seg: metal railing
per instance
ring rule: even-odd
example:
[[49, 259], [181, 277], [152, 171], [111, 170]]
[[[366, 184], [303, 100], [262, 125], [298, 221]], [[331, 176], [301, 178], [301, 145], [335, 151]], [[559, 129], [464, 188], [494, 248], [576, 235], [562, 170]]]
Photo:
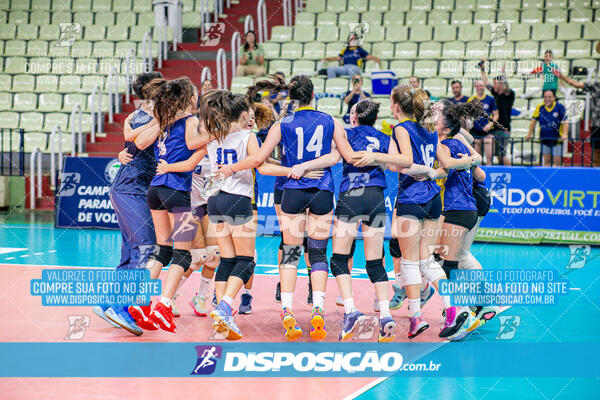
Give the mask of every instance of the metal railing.
[[118, 92], [118, 81], [119, 77], [117, 73], [116, 69], [113, 65], [110, 70], [107, 79], [107, 84], [109, 107], [109, 122], [112, 123], [114, 122], [114, 114], [118, 112], [119, 97]]
[[295, 0], [295, 13], [297, 14], [303, 11], [303, 5], [302, 0]]
[[[70, 116], [70, 120], [72, 139], [72, 156], [76, 156], [76, 154], [83, 152], [83, 141], [82, 118], [82, 108], [80, 104], [75, 104]], [[75, 116], [78, 115], [78, 130], [76, 133], [75, 126]], [[77, 140], [75, 139], [77, 135]], [[93, 120], [93, 113], [92, 118]], [[95, 141], [95, 134], [94, 139]]]
[[254, 17], [253, 19], [252, 15], [246, 15], [244, 22], [244, 34], [249, 31], [251, 30], [253, 31], [255, 30]]
[[[585, 104], [584, 125], [584, 129], [589, 132], [590, 126], [590, 110], [591, 94], [590, 92], [586, 92]], [[595, 76], [595, 68], [590, 68], [588, 71], [587, 80], [587, 84], [591, 83], [592, 77]]]
[[[56, 189], [57, 177], [57, 169], [59, 172], [62, 168], [63, 161], [62, 142], [62, 136], [63, 132], [59, 125], [55, 125], [50, 136], [50, 156], [51, 178], [51, 185], [52, 189]], [[58, 169], [56, 163], [56, 159], [55, 142], [57, 137], [58, 139]]]
[[257, 16], [258, 36], [258, 40], [261, 44], [268, 40], [268, 30], [266, 14], [266, 5], [264, 0], [259, 0], [257, 6]]
[[[36, 198], [42, 198], [42, 154], [39, 148], [37, 146], [33, 148], [30, 157], [30, 208], [35, 210], [36, 204]], [[37, 161], [37, 175], [36, 177], [35, 164], [36, 159]], [[36, 185], [37, 187], [37, 197], [36, 194]], [[35, 184], [37, 179], [37, 185]]]
[[237, 63], [239, 62], [238, 57], [238, 53], [241, 46], [241, 38], [239, 32], [236, 31], [232, 36], [231, 41], [231, 61], [232, 73], [232, 77], [233, 79], [236, 75], [236, 71]]
[[200, 7], [199, 5], [200, 11], [200, 37], [204, 39], [205, 33], [205, 23], [207, 22], [208, 18], [208, 0], [196, 0], [199, 1]]
[[[125, 61], [125, 65], [126, 87], [126, 98], [125, 100], [126, 104], [130, 104], [131, 89], [131, 85], [133, 81], [133, 77], [135, 70], [135, 66], [134, 62], [135, 56], [133, 49], [129, 49], [126, 54]], [[133, 69], [131, 67], [133, 63]]]
[[166, 25], [160, 25], [154, 29], [158, 29], [158, 68], [162, 68], [163, 64], [163, 59], [166, 60], [168, 56], [168, 29]]
[[288, 26], [292, 26], [293, 15], [292, 4], [291, 0], [284, 0], [282, 1], [283, 13], [283, 25]]
[[201, 78], [201, 83], [202, 83], [207, 79], [211, 80], [212, 78], [210, 68], [207, 66], [206, 66], [202, 69]]
[[152, 34], [151, 29], [144, 34], [142, 42], [142, 55], [143, 61], [145, 65], [145, 71], [148, 72], [153, 70], [152, 49]]
[[102, 104], [102, 93], [99, 87], [95, 85], [92, 91], [91, 98], [91, 105], [90, 109], [91, 113], [91, 137], [90, 139], [91, 143], [95, 143], [96, 135], [97, 132], [101, 132], [103, 127]]
[[217, 52], [216, 61], [217, 77], [217, 81], [218, 89], [227, 89], [227, 82], [228, 82], [227, 78], [226, 53], [224, 49], [220, 48]]
[[[25, 169], [24, 135], [24, 130], [22, 129], [15, 130], [6, 128], [0, 128], [0, 175], [9, 176], [23, 176]], [[18, 138], [18, 149], [16, 153], [18, 154], [18, 160], [14, 159], [15, 152], [13, 152], [14, 136], [15, 131]]]

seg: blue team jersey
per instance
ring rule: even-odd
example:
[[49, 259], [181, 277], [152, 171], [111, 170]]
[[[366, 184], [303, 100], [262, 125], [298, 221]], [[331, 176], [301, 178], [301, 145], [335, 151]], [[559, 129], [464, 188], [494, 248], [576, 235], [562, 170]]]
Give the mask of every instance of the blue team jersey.
[[486, 182], [481, 182], [473, 178], [473, 186], [474, 188], [481, 187], [487, 189], [485, 183]]
[[341, 51], [340, 56], [343, 60], [343, 65], [351, 65], [349, 64], [356, 65], [362, 68], [362, 61], [367, 57], [369, 53], [361, 47], [359, 46], [357, 47], [347, 47]]
[[[435, 132], [428, 132], [425, 128], [418, 124], [413, 120], [404, 120], [394, 127], [400, 126], [407, 130], [409, 134], [413, 156], [413, 163], [428, 166], [433, 168], [437, 148], [438, 138]], [[440, 187], [433, 181], [417, 181], [408, 175], [398, 173], [398, 188], [397, 203], [420, 204], [426, 203], [439, 193]], [[394, 134], [393, 138], [400, 152], [400, 146]]]
[[[276, 190], [283, 190], [284, 186], [288, 179], [286, 176], [277, 176], [275, 180], [275, 184], [274, 187]], [[285, 155], [282, 148], [281, 143], [277, 146], [279, 147], [280, 159], [282, 165], [286, 165], [285, 159]]]
[[[450, 169], [445, 183], [444, 198], [443, 202], [445, 211], [456, 210], [477, 210], [476, 206], [476, 202], [472, 192], [473, 186], [473, 177], [470, 169], [462, 170]], [[459, 154], [464, 154], [471, 155], [469, 150], [461, 141], [454, 139], [446, 139], [441, 142], [449, 148], [452, 158], [460, 159]]]
[[[285, 155], [284, 166], [289, 167], [308, 161], [316, 159], [331, 152], [334, 128], [333, 118], [327, 114], [316, 110], [310, 107], [301, 107], [292, 115], [284, 117], [280, 125], [283, 151]], [[298, 189], [317, 188], [323, 190], [334, 191], [332, 172], [329, 166], [320, 180], [303, 178], [297, 180], [289, 178], [284, 185], [284, 189]]]
[[[155, 143], [154, 149], [156, 160], [164, 160], [170, 164], [188, 160], [195, 151], [188, 149], [185, 138], [186, 122], [191, 115], [186, 117], [181, 118], [167, 128], [163, 138], [159, 137]], [[160, 175], [156, 175], [151, 182], [151, 186], [166, 186], [176, 190], [191, 192], [191, 186], [193, 171], [187, 171], [185, 172], [172, 172]]]
[[[138, 149], [133, 142], [129, 141], [125, 143], [126, 151], [132, 155], [132, 161], [126, 165], [122, 165], [117, 173], [111, 187], [112, 192], [134, 195], [141, 195], [145, 196], [156, 171], [156, 167], [157, 163], [155, 158], [153, 146], [149, 146], [143, 150]], [[130, 127], [133, 129], [146, 125], [154, 118], [140, 109], [136, 109], [130, 121]]]
[[536, 119], [540, 126], [540, 137], [542, 144], [553, 146], [557, 144], [557, 138], [560, 136], [562, 123], [565, 119], [566, 113], [565, 107], [560, 103], [555, 103], [549, 108], [545, 107], [544, 103], [539, 104], [532, 115], [532, 118]]
[[[469, 98], [467, 102], [471, 102], [476, 99], [480, 101], [483, 107], [483, 109], [491, 118], [492, 112], [498, 109], [494, 97], [486, 94], [483, 98], [480, 98], [475, 95]], [[473, 129], [478, 131], [482, 131], [484, 127], [488, 124], [488, 119], [482, 117], [474, 121]]]
[[[343, 165], [343, 173], [340, 191], [342, 193], [358, 187], [377, 186], [387, 188], [385, 174], [381, 167], [377, 166], [356, 167], [348, 163], [344, 160]], [[390, 141], [390, 137], [370, 126], [364, 125], [360, 125], [346, 130], [348, 142], [354, 151], [368, 151], [382, 153], [388, 153]]]
[[463, 95], [459, 100], [458, 98], [458, 100], [453, 97], [449, 98], [450, 101], [455, 104], [466, 103], [468, 102], [468, 97]]

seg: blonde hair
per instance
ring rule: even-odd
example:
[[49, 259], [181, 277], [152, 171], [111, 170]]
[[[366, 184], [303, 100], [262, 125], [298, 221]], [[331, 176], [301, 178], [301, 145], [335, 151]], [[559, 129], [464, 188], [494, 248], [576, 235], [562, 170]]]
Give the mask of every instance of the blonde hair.
[[398, 105], [405, 114], [411, 117], [428, 131], [432, 132], [435, 130], [433, 121], [426, 122], [425, 120], [429, 118], [431, 121], [430, 99], [426, 92], [420, 88], [415, 88], [406, 85], [395, 87], [392, 91], [392, 102]]

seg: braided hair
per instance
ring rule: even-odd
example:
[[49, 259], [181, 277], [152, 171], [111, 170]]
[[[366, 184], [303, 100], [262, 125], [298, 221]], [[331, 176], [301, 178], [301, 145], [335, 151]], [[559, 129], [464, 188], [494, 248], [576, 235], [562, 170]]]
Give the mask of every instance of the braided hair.
[[378, 113], [380, 107], [380, 103], [377, 103], [369, 99], [363, 99], [354, 106], [358, 123], [360, 125], [364, 125], [373, 126], [377, 119]]

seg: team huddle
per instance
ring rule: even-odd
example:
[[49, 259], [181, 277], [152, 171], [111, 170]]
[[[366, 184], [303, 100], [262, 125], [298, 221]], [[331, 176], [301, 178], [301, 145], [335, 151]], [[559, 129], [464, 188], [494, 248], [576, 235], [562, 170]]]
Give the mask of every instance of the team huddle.
[[[481, 269], [481, 265], [469, 251], [480, 222], [489, 209], [489, 196], [484, 184], [485, 172], [477, 166], [483, 159], [472, 146], [471, 126], [490, 119], [479, 102], [457, 103], [444, 99], [432, 105], [425, 91], [401, 85], [393, 89], [390, 97], [391, 111], [397, 122], [390, 137], [374, 128], [380, 105], [372, 99], [363, 99], [352, 107], [350, 114], [351, 127], [346, 129], [337, 119], [313, 108], [314, 94], [312, 81], [305, 75], [294, 76], [287, 84], [280, 75], [256, 82], [244, 95], [222, 90], [209, 90], [201, 96], [187, 77], [166, 81], [158, 71], [139, 74], [132, 85], [140, 104], [124, 123], [125, 149], [118, 155], [122, 165], [112, 184], [110, 195], [124, 240], [119, 268], [148, 268], [152, 279], [158, 279], [163, 267], [169, 266], [160, 299], [156, 304], [123, 306], [98, 305], [94, 312], [109, 323], [140, 336], [146, 330], [176, 331], [175, 317], [180, 315], [175, 303], [178, 289], [194, 271], [202, 270], [198, 290], [188, 302], [198, 317], [209, 317], [213, 330], [229, 340], [240, 340], [243, 334], [235, 322], [234, 299], [241, 293], [240, 315], [251, 313], [251, 290], [256, 260], [256, 173], [275, 176], [274, 201], [282, 237], [278, 253], [279, 275], [275, 298], [281, 305], [281, 319], [286, 339], [293, 342], [303, 335], [293, 310], [298, 266], [303, 254], [309, 272], [310, 338], [319, 342], [327, 337], [324, 303], [329, 270], [334, 275], [340, 294], [336, 304], [345, 308], [339, 341], [351, 339], [365, 316], [354, 304], [351, 274], [357, 234], [362, 230], [366, 271], [374, 287], [374, 310], [379, 313], [379, 342], [393, 342], [398, 326], [390, 311], [399, 309], [406, 300], [410, 324], [407, 338], [412, 339], [430, 327], [420, 311], [455, 269]], [[497, 314], [497, 306], [453, 306], [449, 296], [442, 296], [444, 321], [439, 337], [458, 341]], [[393, 261], [395, 277], [392, 299], [385, 265], [384, 236], [387, 217], [385, 205], [386, 169], [398, 173], [398, 191], [392, 220], [389, 253]], [[289, 99], [279, 120], [275, 122], [270, 108], [260, 103], [261, 94], [287, 92]], [[343, 165], [339, 195], [334, 206], [334, 183], [331, 167], [341, 160]], [[262, 142], [252, 131], [257, 128], [267, 133]], [[327, 259], [328, 240], [332, 240], [332, 257]], [[214, 278], [214, 295], [208, 291]]]

